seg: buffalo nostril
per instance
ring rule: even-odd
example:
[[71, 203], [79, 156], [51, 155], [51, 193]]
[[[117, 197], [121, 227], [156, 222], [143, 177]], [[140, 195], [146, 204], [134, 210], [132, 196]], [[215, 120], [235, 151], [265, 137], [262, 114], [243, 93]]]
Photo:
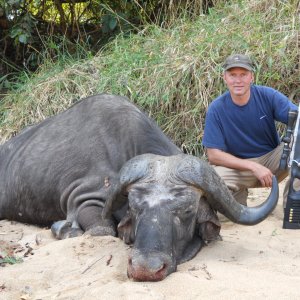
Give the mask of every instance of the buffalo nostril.
[[159, 274], [164, 272], [167, 268], [167, 264], [164, 263], [161, 267], [161, 268], [157, 270], [156, 274]]
[[128, 263], [131, 267], [132, 265], [132, 258], [128, 258]]
[[160, 271], [165, 269], [166, 268], [166, 264], [164, 263], [160, 266], [162, 267], [157, 268], [157, 272], [161, 272]]

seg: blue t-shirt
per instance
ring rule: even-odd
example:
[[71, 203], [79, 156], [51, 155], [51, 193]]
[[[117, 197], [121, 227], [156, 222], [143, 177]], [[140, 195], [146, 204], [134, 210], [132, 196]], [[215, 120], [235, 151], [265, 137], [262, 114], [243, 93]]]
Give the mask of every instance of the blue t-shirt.
[[203, 141], [202, 142], [206, 148], [216, 148], [241, 158], [250, 158], [262, 156], [277, 147], [280, 142], [274, 120], [287, 124], [288, 118], [288, 112], [290, 109], [297, 110], [297, 106], [290, 102], [288, 98], [279, 92], [269, 87], [253, 85], [251, 87], [250, 98], [247, 104], [242, 106], [237, 105], [232, 101], [230, 93], [228, 91], [217, 98], [209, 105], [206, 117]]

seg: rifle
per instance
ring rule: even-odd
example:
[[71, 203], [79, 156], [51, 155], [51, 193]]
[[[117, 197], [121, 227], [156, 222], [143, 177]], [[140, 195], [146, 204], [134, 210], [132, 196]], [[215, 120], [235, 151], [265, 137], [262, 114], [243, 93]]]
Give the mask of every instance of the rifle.
[[284, 145], [283, 151], [280, 162], [279, 169], [283, 170], [290, 166], [290, 179], [289, 188], [286, 205], [284, 212], [283, 228], [288, 229], [300, 229], [300, 190], [295, 190], [294, 181], [300, 180], [300, 129], [299, 125], [300, 119], [300, 113], [296, 110], [290, 110], [288, 116], [288, 122], [285, 135], [283, 139]]

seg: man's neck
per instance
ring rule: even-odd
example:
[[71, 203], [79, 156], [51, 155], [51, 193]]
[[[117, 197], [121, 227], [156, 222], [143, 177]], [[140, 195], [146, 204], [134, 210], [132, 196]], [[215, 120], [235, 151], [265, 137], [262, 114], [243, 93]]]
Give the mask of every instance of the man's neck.
[[249, 101], [250, 97], [250, 90], [249, 93], [248, 93], [244, 95], [235, 95], [231, 94], [232, 101], [237, 105], [240, 106], [246, 105]]

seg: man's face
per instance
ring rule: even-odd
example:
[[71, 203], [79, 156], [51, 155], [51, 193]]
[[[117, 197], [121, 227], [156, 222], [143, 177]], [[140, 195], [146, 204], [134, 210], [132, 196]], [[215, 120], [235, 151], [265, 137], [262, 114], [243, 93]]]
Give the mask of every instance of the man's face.
[[231, 68], [225, 72], [223, 77], [225, 82], [226, 83], [229, 90], [232, 95], [240, 97], [246, 95], [250, 92], [250, 86], [254, 79], [253, 72], [250, 71], [246, 69], [238, 67], [233, 67], [235, 68]]

